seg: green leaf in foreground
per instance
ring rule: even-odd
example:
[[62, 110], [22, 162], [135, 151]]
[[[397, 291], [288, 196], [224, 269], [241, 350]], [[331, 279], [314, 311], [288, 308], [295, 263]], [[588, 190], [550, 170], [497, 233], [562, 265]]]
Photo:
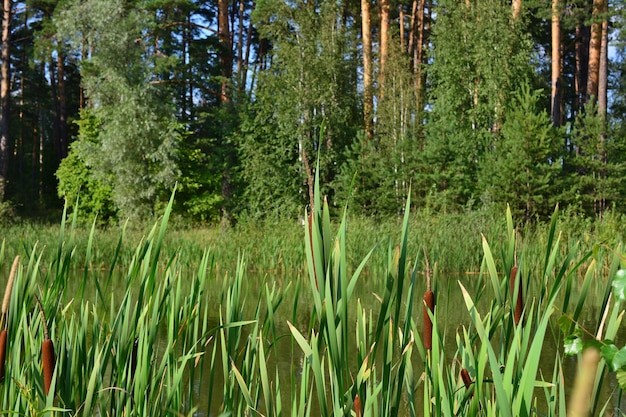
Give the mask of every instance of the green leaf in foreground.
[[617, 346], [612, 343], [608, 343], [601, 346], [600, 351], [605, 361], [611, 370], [615, 371], [621, 367], [614, 368], [614, 359], [618, 351]]
[[570, 356], [575, 355], [582, 352], [583, 344], [581, 339], [578, 335], [574, 334], [573, 335], [567, 336], [564, 341], [564, 352], [566, 356]]
[[612, 364], [612, 368], [615, 372], [616, 371], [620, 369], [626, 369], [626, 346], [625, 346], [616, 353], [615, 354], [613, 358]]
[[616, 273], [612, 283], [614, 296], [620, 301], [626, 301], [626, 269], [620, 269]]

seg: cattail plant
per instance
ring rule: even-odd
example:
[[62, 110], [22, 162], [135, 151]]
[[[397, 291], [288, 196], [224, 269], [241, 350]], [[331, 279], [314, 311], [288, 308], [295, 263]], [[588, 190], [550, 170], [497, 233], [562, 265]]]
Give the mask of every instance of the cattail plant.
[[354, 399], [354, 408], [356, 417], [361, 417], [362, 415], [362, 408], [360, 398], [358, 394], [357, 393]]
[[424, 323], [424, 346], [426, 350], [431, 350], [432, 346], [432, 334], [433, 324], [431, 319], [428, 313], [434, 314], [435, 304], [435, 299], [434, 294], [431, 290], [431, 276], [430, 267], [425, 248], [424, 251], [426, 265], [427, 288], [424, 295], [423, 317]]
[[461, 377], [464, 384], [467, 390], [469, 390], [471, 386], [472, 382], [472, 380], [469, 374], [469, 371], [465, 368], [464, 367], [461, 371]]
[[44, 332], [44, 339], [42, 343], [42, 351], [43, 373], [44, 392], [47, 397], [49, 392], [56, 363], [56, 358], [54, 349], [54, 345], [50, 337], [44, 310], [39, 298], [35, 296], [36, 300], [41, 312]]
[[[517, 295], [515, 308], [513, 317], [515, 325], [517, 326], [521, 320], [523, 308], [523, 296], [521, 275], [520, 275], [517, 287]], [[516, 280], [518, 272], [518, 268], [517, 263], [512, 267], [510, 274], [510, 281], [511, 293], [513, 297], [515, 293], [516, 284]]]
[[0, 332], [0, 382], [4, 381], [5, 373], [6, 350], [8, 322], [8, 310], [12, 288], [19, 261], [19, 255], [15, 257], [6, 286], [1, 312], [0, 323], [0, 328], [3, 328]]

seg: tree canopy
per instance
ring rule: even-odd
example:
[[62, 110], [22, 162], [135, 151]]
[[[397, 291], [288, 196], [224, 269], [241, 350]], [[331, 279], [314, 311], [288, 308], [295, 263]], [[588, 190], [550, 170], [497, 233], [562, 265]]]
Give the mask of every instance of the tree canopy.
[[312, 203], [312, 180], [318, 165], [330, 207], [341, 207], [349, 198], [355, 210], [372, 216], [401, 213], [408, 192], [417, 206], [448, 211], [508, 205], [524, 220], [546, 217], [557, 203], [593, 217], [608, 209], [623, 210], [626, 83], [626, 10], [620, 2], [581, 0], [544, 2], [489, 0], [390, 0], [350, 2], [263, 0], [34, 0], [12, 2], [2, 22], [8, 37], [2, 41], [0, 104], [0, 188], [3, 207], [12, 206], [17, 214], [37, 216], [79, 200], [83, 216], [98, 215], [105, 221], [150, 217], [167, 199], [176, 183], [179, 190], [176, 211], [189, 220], [204, 222], [301, 215], [304, 206]]

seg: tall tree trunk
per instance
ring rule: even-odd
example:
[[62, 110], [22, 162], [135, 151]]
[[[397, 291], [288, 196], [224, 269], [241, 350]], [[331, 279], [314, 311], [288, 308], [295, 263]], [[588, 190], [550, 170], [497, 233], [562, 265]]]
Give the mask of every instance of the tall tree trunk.
[[0, 202], [4, 201], [6, 192], [6, 187], [8, 171], [10, 149], [9, 148], [9, 120], [10, 114], [9, 110], [10, 100], [10, 30], [12, 7], [12, 0], [4, 0], [3, 4], [2, 33], [1, 37], [2, 51], [0, 57], [2, 61], [0, 71], [1, 80], [0, 83], [0, 182]]
[[411, 13], [410, 28], [408, 39], [408, 43], [407, 52], [412, 55], [413, 52], [413, 48], [416, 35], [416, 19], [418, 3], [418, 0], [413, 0], [412, 5]]
[[390, 8], [390, 0], [380, 0], [380, 41], [379, 50], [380, 54], [379, 63], [379, 73], [378, 86], [380, 99], [384, 98], [383, 97], [385, 78], [385, 67], [388, 54], [389, 32]]
[[512, 3], [512, 16], [514, 20], [519, 18], [521, 14], [522, 6], [522, 0], [513, 0]]
[[58, 97], [57, 76], [55, 70], [54, 60], [52, 52], [49, 57], [49, 62], [48, 62], [50, 85], [52, 100], [52, 108], [53, 112], [52, 125], [53, 129], [52, 134], [52, 141], [57, 161], [61, 161], [63, 157], [60, 135], [60, 107]]
[[593, 0], [592, 19], [591, 34], [589, 44], [589, 61], [588, 68], [587, 91], [586, 93], [588, 101], [592, 96], [597, 99], [598, 93], [599, 72], [601, 51], [602, 35], [602, 27], [601, 14], [604, 10], [606, 0]]
[[221, 73], [222, 77], [220, 97], [220, 101], [222, 104], [230, 102], [228, 87], [232, 72], [232, 53], [230, 32], [229, 23], [229, 4], [228, 0], [218, 0], [218, 35], [221, 49], [220, 51]]
[[59, 113], [58, 117], [59, 129], [59, 139], [61, 155], [61, 159], [67, 157], [69, 143], [67, 123], [67, 98], [65, 78], [65, 70], [64, 55], [59, 49], [57, 52], [57, 71], [58, 79], [57, 77], [58, 89], [58, 105]]
[[424, 56], [423, 49], [426, 39], [425, 0], [418, 0], [417, 17], [417, 24], [416, 29], [417, 37], [414, 52], [413, 63], [414, 81], [415, 85], [416, 111], [419, 114], [423, 110], [424, 100], [423, 101], [425, 80], [423, 73], [423, 60]]
[[601, 53], [599, 66], [598, 89], [598, 113], [606, 119], [607, 112], [608, 92], [608, 21], [606, 17], [604, 17], [602, 24]]
[[369, 0], [361, 0], [362, 28], [363, 68], [364, 73], [363, 77], [364, 89], [364, 102], [363, 106], [364, 112], [364, 125], [366, 133], [369, 139], [373, 137], [373, 96], [372, 55], [372, 39], [371, 34], [370, 5]]
[[588, 51], [589, 44], [590, 28], [581, 21], [576, 25], [575, 48], [575, 71], [574, 78], [575, 98], [574, 102], [572, 120], [582, 108], [586, 100], [588, 69], [588, 60], [589, 56]]
[[[601, 50], [599, 67], [598, 86], [598, 111], [602, 124], [602, 130], [599, 135], [600, 149], [600, 158], [602, 165], [598, 174], [599, 178], [606, 181], [607, 171], [607, 162], [608, 156], [606, 148], [606, 128], [607, 106], [608, 96], [607, 92], [608, 76], [608, 20], [605, 14], [602, 19], [601, 30]], [[598, 211], [601, 217], [606, 208], [606, 198], [604, 194], [600, 194], [598, 204]], [[603, 12], [606, 12], [607, 3], [605, 3]]]
[[552, 0], [552, 17], [551, 34], [552, 42], [551, 83], [551, 117], [553, 125], [557, 127], [561, 125], [561, 70], [561, 34], [560, 15], [561, 9], [560, 0]]
[[244, 41], [243, 37], [244, 29], [243, 24], [245, 8], [245, 4], [244, 0], [239, 0], [238, 15], [238, 28], [237, 51], [237, 76], [238, 82], [237, 89], [239, 96], [244, 90], [243, 88], [245, 81], [242, 77], [243, 71], [243, 45]]
[[399, 5], [399, 21], [400, 41], [401, 51], [404, 51], [406, 47], [405, 36], [404, 14], [404, 12], [403, 5]]

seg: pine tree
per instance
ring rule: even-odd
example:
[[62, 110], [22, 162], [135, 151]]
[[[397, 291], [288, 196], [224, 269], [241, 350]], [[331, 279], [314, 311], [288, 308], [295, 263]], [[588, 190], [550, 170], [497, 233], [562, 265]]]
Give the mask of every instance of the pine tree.
[[531, 91], [528, 85], [524, 84], [507, 110], [500, 135], [493, 143], [493, 148], [487, 156], [480, 178], [485, 182], [486, 197], [492, 202], [510, 206], [515, 216], [529, 220], [539, 216], [545, 218], [551, 214], [557, 201], [553, 191], [561, 166], [559, 155], [560, 144], [562, 140], [559, 130], [553, 127], [550, 117], [545, 110], [539, 110], [539, 106], [542, 101], [538, 91]]

